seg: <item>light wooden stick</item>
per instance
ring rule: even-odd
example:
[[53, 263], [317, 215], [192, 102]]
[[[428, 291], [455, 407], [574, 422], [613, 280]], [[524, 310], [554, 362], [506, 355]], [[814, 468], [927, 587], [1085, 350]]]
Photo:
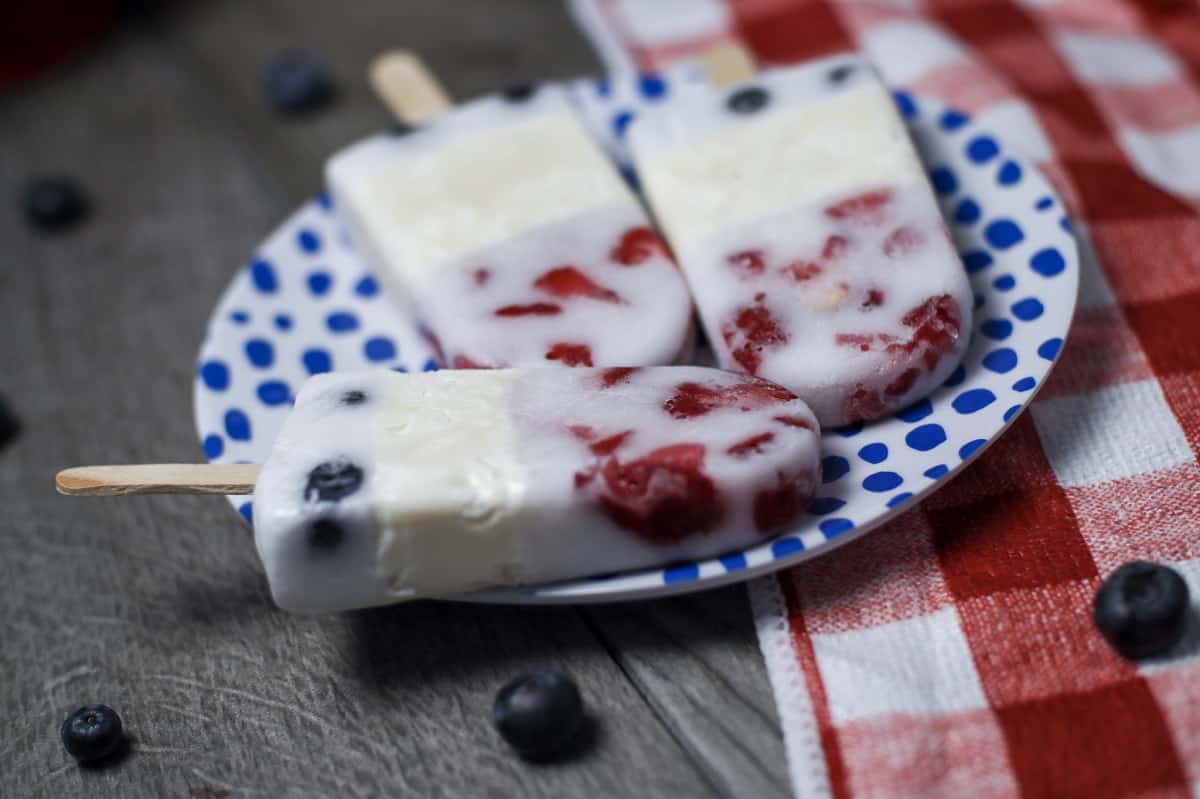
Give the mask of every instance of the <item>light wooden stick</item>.
[[139, 465], [103, 465], [72, 468], [59, 472], [56, 478], [56, 488], [62, 495], [115, 496], [135, 494], [203, 494], [244, 495], [253, 493], [260, 466], [255, 464], [143, 464]]
[[368, 77], [374, 91], [394, 115], [402, 122], [412, 125], [419, 125], [444, 113], [452, 107], [453, 103], [449, 96], [431, 72], [416, 55], [408, 51], [388, 51], [376, 57], [368, 68]]
[[702, 59], [710, 82], [719, 87], [726, 87], [751, 80], [757, 72], [754, 56], [747, 48], [734, 40], [717, 44], [707, 49]]

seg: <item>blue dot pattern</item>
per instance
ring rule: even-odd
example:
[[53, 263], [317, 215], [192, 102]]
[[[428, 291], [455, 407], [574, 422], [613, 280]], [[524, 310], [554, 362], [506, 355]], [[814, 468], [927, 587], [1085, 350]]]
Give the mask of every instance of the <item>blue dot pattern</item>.
[[[724, 574], [752, 575], [825, 552], [922, 498], [950, 478], [1025, 406], [1060, 352], [1078, 278], [1078, 262], [1068, 223], [1044, 178], [1012, 157], [1003, 143], [961, 113], [899, 93], [896, 105], [921, 134], [921, 144], [979, 304], [966, 359], [934, 394], [884, 420], [827, 431], [823, 443], [821, 496], [811, 502], [804, 521], [757, 546], [697, 563], [681, 563], [558, 586], [503, 593], [512, 602], [534, 593], [542, 598], [578, 596], [581, 584], [613, 593], [674, 585], [690, 590]], [[218, 462], [262, 462], [296, 392], [309, 374], [372, 366], [411, 371], [435, 371], [440, 366], [412, 323], [383, 296], [377, 278], [354, 250], [324, 195], [299, 212], [259, 248], [211, 317], [194, 385], [200, 439], [207, 457]], [[650, 103], [667, 105], [702, 88], [690, 66], [655, 76], [629, 76], [575, 84], [575, 97], [588, 124], [617, 160], [617, 168], [632, 177], [623, 136], [630, 119]], [[248, 342], [258, 339], [271, 346], [269, 360], [257, 346], [247, 350]], [[251, 517], [251, 505], [242, 499], [233, 506]]]
[[274, 361], [274, 349], [270, 341], [262, 338], [254, 338], [247, 341], [245, 347], [245, 353], [247, 358], [251, 365], [259, 369], [264, 369], [270, 367]]

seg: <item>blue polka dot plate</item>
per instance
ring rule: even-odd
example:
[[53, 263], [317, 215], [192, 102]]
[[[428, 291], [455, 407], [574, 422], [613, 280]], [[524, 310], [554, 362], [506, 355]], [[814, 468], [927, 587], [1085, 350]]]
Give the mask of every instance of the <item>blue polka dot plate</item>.
[[[1079, 279], [1078, 253], [1064, 208], [1044, 178], [1006, 150], [1002, 142], [965, 116], [932, 101], [897, 92], [896, 101], [921, 152], [975, 292], [975, 319], [971, 345], [962, 366], [931, 396], [885, 420], [824, 433], [823, 483], [802, 524], [750, 549], [707, 560], [539, 586], [486, 591], [460, 597], [465, 600], [512, 603], [612, 602], [698, 590], [771, 572], [823, 554], [875, 528], [945, 484], [1002, 434], [1046, 380], [1068, 331], [1074, 311]], [[297, 211], [259, 247], [225, 292], [211, 318], [199, 361], [194, 396], [196, 426], [206, 455], [213, 462], [263, 462], [289, 409], [294, 393], [309, 374], [380, 366], [407, 371], [437, 369], [439, 365], [412, 322], [383, 298], [377, 280], [349, 246], [325, 195]], [[631, 182], [637, 183], [623, 146], [624, 129], [640, 108], [700, 89], [705, 78], [692, 68], [664, 76], [643, 76], [630, 80], [579, 81], [571, 86], [589, 122]], [[243, 498], [230, 498], [243, 517], [250, 518], [250, 503]]]

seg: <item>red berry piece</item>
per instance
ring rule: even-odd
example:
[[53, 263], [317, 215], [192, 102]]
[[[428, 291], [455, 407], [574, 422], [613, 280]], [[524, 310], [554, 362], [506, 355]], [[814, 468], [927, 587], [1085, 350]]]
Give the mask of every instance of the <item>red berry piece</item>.
[[668, 414], [677, 419], [696, 418], [718, 409], [735, 408], [743, 412], [757, 409], [772, 404], [787, 402], [796, 399], [796, 395], [781, 386], [761, 380], [752, 382], [743, 382], [723, 387], [716, 387], [693, 382], [680, 383], [670, 398], [666, 400], [663, 407]]
[[773, 417], [774, 420], [787, 426], [800, 428], [810, 430], [814, 430], [813, 424], [803, 417], [795, 415], [780, 415]]
[[774, 440], [774, 434], [770, 432], [765, 432], [748, 438], [729, 447], [726, 451], [729, 455], [739, 458], [747, 458], [756, 454], [762, 454], [765, 450], [768, 444]]
[[563, 266], [548, 271], [534, 282], [534, 287], [562, 299], [582, 297], [615, 303], [620, 303], [621, 299], [617, 293], [601, 286], [575, 267], [571, 266]]
[[822, 259], [828, 262], [836, 260], [846, 253], [849, 246], [849, 242], [845, 237], [838, 235], [831, 235], [827, 239], [823, 247], [821, 255]]
[[610, 253], [611, 260], [625, 266], [636, 266], [656, 257], [671, 257], [666, 245], [655, 231], [648, 227], [637, 227], [626, 231], [618, 244]]
[[857, 195], [842, 201], [825, 209], [825, 215], [832, 219], [866, 225], [875, 225], [882, 224], [887, 215], [887, 207], [892, 199], [892, 192], [888, 189], [880, 189]]
[[612, 520], [622, 527], [655, 544], [670, 544], [707, 531], [720, 524], [724, 511], [715, 483], [703, 472], [705, 448], [702, 444], [684, 443], [658, 449], [624, 465], [613, 455], [600, 470], [608, 492], [598, 499]]
[[732, 359], [750, 374], [755, 375], [761, 365], [763, 350], [777, 348], [787, 343], [788, 337], [779, 323], [765, 306], [761, 304], [764, 295], [760, 293], [755, 297], [757, 305], [740, 308], [731, 320], [726, 321], [720, 329], [726, 345], [730, 348]]
[[953, 350], [960, 334], [961, 314], [957, 301], [951, 295], [945, 294], [937, 297], [931, 297], [923, 304], [907, 313], [901, 320], [904, 325], [914, 329], [911, 341], [915, 345], [925, 346], [924, 356], [926, 368], [930, 371], [934, 370], [943, 356]]
[[603, 389], [611, 388], [619, 384], [627, 382], [634, 373], [638, 371], [638, 367], [614, 367], [603, 370], [600, 375], [600, 387]]
[[762, 275], [765, 271], [765, 256], [763, 250], [749, 250], [729, 255], [726, 260], [732, 269], [743, 279]]
[[483, 286], [488, 283], [491, 277], [491, 271], [485, 268], [476, 268], [472, 274], [473, 280], [476, 286]]
[[819, 276], [824, 272], [823, 268], [819, 265], [810, 261], [804, 261], [800, 260], [789, 264], [782, 269], [785, 275], [796, 283], [806, 282]]
[[499, 317], [546, 316], [559, 315], [562, 311], [561, 306], [551, 303], [537, 302], [526, 305], [512, 305], [501, 307], [495, 311], [495, 315]]
[[756, 529], [762, 532], [769, 532], [780, 528], [797, 519], [805, 510], [814, 493], [815, 486], [812, 476], [800, 473], [789, 478], [780, 473], [776, 487], [759, 491], [754, 498], [753, 515]]
[[561, 361], [565, 366], [584, 366], [589, 367], [593, 366], [591, 350], [587, 345], [563, 342], [554, 344], [545, 356], [547, 360]]
[[489, 368], [477, 362], [466, 356], [462, 355], [457, 355], [453, 358], [452, 365], [454, 369], [482, 369]]
[[925, 237], [922, 232], [910, 226], [903, 226], [892, 231], [885, 240], [883, 246], [884, 253], [890, 257], [901, 257], [912, 253], [919, 249], [925, 242]]
[[872, 288], [867, 290], [867, 294], [860, 306], [863, 310], [868, 310], [873, 308], [883, 306], [885, 299], [885, 293], [881, 290], [876, 288]]

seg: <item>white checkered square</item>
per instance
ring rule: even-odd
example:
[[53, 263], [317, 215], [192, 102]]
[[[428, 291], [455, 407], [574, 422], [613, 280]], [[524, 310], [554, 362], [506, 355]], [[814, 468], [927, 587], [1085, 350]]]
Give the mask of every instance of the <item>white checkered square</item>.
[[1148, 38], [1100, 32], [1063, 32], [1056, 37], [1059, 50], [1064, 54], [1077, 76], [1085, 82], [1096, 84], [1150, 86], [1179, 78], [1179, 71], [1175, 62], [1161, 47]]
[[1046, 455], [1060, 483], [1066, 487], [1100, 483], [1169, 468], [1192, 461], [1192, 455], [1184, 432], [1167, 404], [1158, 381], [1152, 379], [1108, 386], [1083, 394], [1058, 397], [1035, 403], [1031, 410]]
[[722, 0], [656, 0], [652, 3], [641, 0], [618, 0], [616, 10], [634, 42], [640, 46], [651, 46], [719, 36], [730, 30], [730, 11]]
[[826, 688], [833, 721], [837, 724], [888, 714], [939, 714], [986, 708], [987, 703], [955, 608], [949, 607], [928, 615], [853, 631], [811, 636], [815, 654]]

